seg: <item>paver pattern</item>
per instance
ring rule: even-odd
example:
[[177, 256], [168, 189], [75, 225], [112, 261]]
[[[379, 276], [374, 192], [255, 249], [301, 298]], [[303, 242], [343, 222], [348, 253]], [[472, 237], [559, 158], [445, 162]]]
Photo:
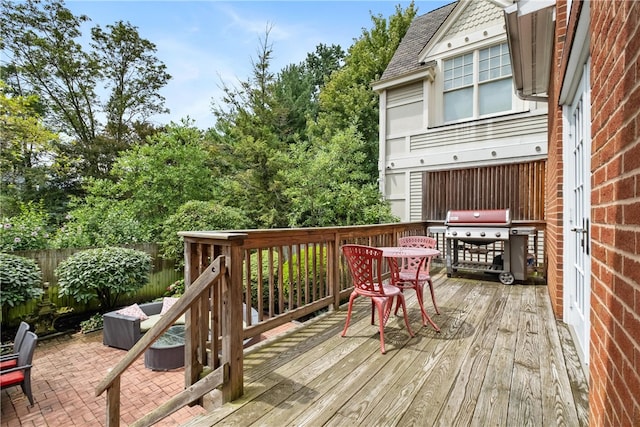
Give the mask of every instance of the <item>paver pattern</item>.
[[[106, 375], [124, 356], [127, 352], [102, 345], [102, 332], [87, 334], [62, 335], [55, 338], [40, 340], [34, 355], [32, 374], [32, 388], [35, 404], [30, 408], [28, 400], [18, 386], [1, 391], [1, 409], [0, 422], [2, 427], [25, 426], [93, 426], [103, 426], [106, 422], [106, 392], [99, 397], [95, 397], [95, 388]], [[123, 375], [121, 381], [121, 425], [128, 425], [169, 399], [184, 388], [184, 368], [167, 371], [153, 371], [144, 367], [143, 355]], [[206, 411], [201, 406], [185, 407], [156, 425], [160, 426], [176, 426]]]

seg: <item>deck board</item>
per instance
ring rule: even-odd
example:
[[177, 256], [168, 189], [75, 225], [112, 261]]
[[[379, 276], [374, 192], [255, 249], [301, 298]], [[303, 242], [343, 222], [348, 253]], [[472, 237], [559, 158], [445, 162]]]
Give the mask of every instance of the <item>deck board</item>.
[[[416, 337], [410, 338], [401, 316], [391, 318], [385, 329], [387, 353], [381, 355], [377, 325], [370, 325], [370, 303], [362, 297], [355, 302], [352, 322], [344, 339], [340, 336], [346, 317], [346, 309], [324, 315], [303, 327], [245, 355], [245, 393], [241, 398], [190, 421], [186, 426], [324, 426], [367, 425], [398, 426], [450, 425], [507, 426], [513, 425], [554, 426], [586, 425], [586, 381], [576, 364], [575, 349], [566, 332], [553, 316], [545, 286], [523, 285], [503, 286], [489, 276], [486, 280], [452, 279], [441, 274], [434, 277], [436, 295], [441, 314], [432, 316], [443, 332], [437, 333], [429, 326], [423, 326], [413, 292], [406, 293], [410, 323]], [[433, 308], [427, 294], [426, 309], [431, 315]]]

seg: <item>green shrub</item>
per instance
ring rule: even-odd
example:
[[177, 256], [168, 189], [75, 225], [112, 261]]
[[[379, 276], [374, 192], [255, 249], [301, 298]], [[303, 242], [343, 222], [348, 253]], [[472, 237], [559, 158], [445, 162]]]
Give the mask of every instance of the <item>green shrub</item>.
[[0, 293], [0, 304], [4, 310], [7, 307], [14, 307], [21, 303], [41, 296], [43, 292], [41, 287], [42, 277], [40, 269], [34, 260], [18, 256], [2, 253], [0, 253], [0, 282], [2, 289]]
[[[294, 304], [296, 303], [298, 295], [297, 284], [299, 272], [300, 274], [300, 298], [303, 304], [305, 303], [305, 285], [307, 277], [305, 274], [305, 268], [308, 259], [309, 271], [306, 273], [309, 277], [309, 283], [314, 282], [318, 284], [326, 282], [326, 266], [327, 248], [315, 244], [313, 247], [309, 246], [301, 249], [300, 254], [296, 253], [291, 256], [289, 260], [283, 263], [283, 282], [284, 298], [288, 301], [290, 292], [292, 292]], [[310, 301], [315, 301], [319, 296], [317, 288], [314, 296], [313, 292], [308, 296]], [[314, 274], [314, 247], [315, 249], [315, 278], [311, 276]], [[291, 275], [293, 282], [292, 284], [289, 279], [289, 272], [290, 268], [292, 271]], [[300, 262], [301, 272], [298, 271], [298, 258], [300, 258]]]
[[59, 264], [55, 271], [58, 281], [60, 296], [69, 295], [77, 301], [86, 303], [97, 298], [102, 308], [106, 310], [114, 308], [120, 296], [132, 294], [148, 282], [152, 266], [152, 259], [150, 255], [141, 251], [118, 247], [108, 247], [78, 252]]
[[[259, 277], [258, 270], [262, 270], [262, 295], [259, 296], [263, 302], [264, 309], [268, 311], [269, 303], [269, 249], [260, 249], [262, 256], [262, 261], [260, 267], [258, 264], [257, 250], [252, 250], [251, 263], [250, 262], [251, 276], [250, 282], [251, 284], [251, 306], [257, 309], [258, 305], [258, 279]], [[277, 278], [278, 278], [278, 273], [277, 269], [279, 256], [277, 252], [272, 252], [273, 260], [273, 264], [275, 268], [273, 272], [275, 278], [274, 283], [274, 305], [277, 314], [279, 311], [279, 298]], [[246, 292], [246, 275], [243, 279], [244, 292]], [[246, 268], [243, 264], [243, 275], [246, 274]]]
[[125, 245], [151, 241], [151, 234], [147, 227], [137, 219], [135, 213], [126, 207], [126, 203], [107, 200], [91, 200], [91, 203], [81, 205], [66, 215], [64, 225], [58, 229], [52, 241], [52, 246], [58, 248], [107, 247], [105, 246]]
[[20, 205], [21, 214], [9, 218], [2, 218], [2, 226], [0, 229], [0, 250], [9, 252], [11, 251], [26, 250], [43, 249], [48, 247], [49, 235], [47, 228], [47, 220], [48, 216], [44, 209], [42, 203], [37, 204], [31, 203]]
[[92, 316], [88, 319], [80, 322], [80, 330], [82, 333], [86, 333], [97, 330], [102, 329], [104, 326], [103, 314], [97, 313]]
[[167, 289], [163, 296], [168, 297], [180, 297], [184, 294], [185, 290], [185, 283], [184, 278], [176, 281], [167, 287]]
[[184, 239], [177, 235], [179, 231], [227, 230], [242, 229], [248, 227], [250, 222], [241, 210], [211, 201], [191, 201], [184, 204], [163, 223], [159, 248], [164, 259], [174, 259], [178, 267], [184, 266]]

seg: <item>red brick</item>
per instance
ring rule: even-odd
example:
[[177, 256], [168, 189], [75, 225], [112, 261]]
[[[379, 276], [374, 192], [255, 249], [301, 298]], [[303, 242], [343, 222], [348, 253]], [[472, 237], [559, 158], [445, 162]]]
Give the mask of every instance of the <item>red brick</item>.
[[619, 188], [617, 192], [620, 201], [634, 198], [638, 194], [636, 190], [636, 177], [630, 176], [621, 179], [618, 184]]
[[[625, 258], [623, 261], [623, 272], [626, 277], [635, 284], [635, 290], [637, 291], [640, 284], [640, 262], [634, 259], [630, 258]], [[629, 299], [631, 301], [633, 301], [633, 296], [631, 295]], [[629, 304], [632, 306], [633, 308], [633, 304]], [[631, 285], [628, 286], [631, 287]]]
[[[615, 235], [615, 245], [617, 251], [633, 253], [635, 252], [635, 236], [633, 231], [626, 229], [617, 229], [614, 231]], [[617, 263], [617, 268], [621, 267], [621, 263]]]

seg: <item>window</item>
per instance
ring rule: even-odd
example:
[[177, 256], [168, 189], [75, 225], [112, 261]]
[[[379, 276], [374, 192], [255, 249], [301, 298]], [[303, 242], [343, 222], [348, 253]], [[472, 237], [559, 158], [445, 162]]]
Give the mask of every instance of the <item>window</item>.
[[469, 53], [450, 59], [444, 60], [443, 64], [444, 72], [444, 121], [447, 122], [474, 118], [510, 110], [512, 109], [512, 86], [510, 58], [507, 43], [497, 45]]

